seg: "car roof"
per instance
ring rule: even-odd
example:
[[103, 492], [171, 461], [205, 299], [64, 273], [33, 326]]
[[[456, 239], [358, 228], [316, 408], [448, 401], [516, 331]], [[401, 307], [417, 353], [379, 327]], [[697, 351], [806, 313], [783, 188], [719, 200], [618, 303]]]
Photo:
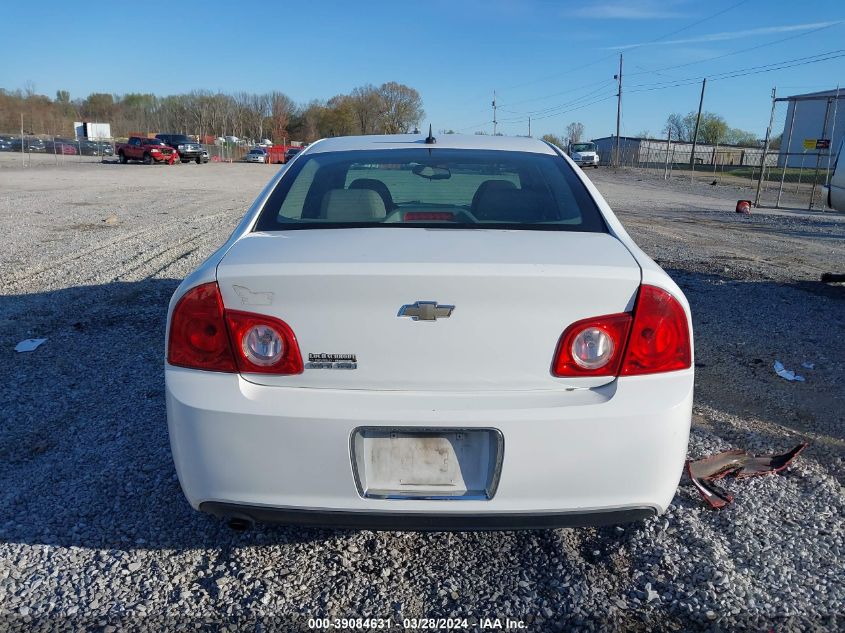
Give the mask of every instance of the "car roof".
[[554, 155], [555, 151], [543, 141], [529, 137], [444, 134], [436, 136], [436, 144], [425, 144], [426, 134], [398, 134], [396, 135], [368, 135], [326, 138], [313, 143], [306, 148], [307, 153], [365, 150], [403, 149], [424, 148], [496, 150], [507, 151], [529, 152]]

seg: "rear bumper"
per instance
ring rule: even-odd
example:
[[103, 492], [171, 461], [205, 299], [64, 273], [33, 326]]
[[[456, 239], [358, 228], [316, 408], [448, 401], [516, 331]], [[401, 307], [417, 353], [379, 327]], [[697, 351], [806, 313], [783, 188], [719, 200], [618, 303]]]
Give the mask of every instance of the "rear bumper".
[[[192, 507], [220, 515], [243, 515], [255, 519], [322, 525], [395, 529], [492, 529], [592, 525], [633, 520], [664, 511], [675, 494], [686, 454], [692, 406], [693, 370], [658, 375], [622, 378], [599, 389], [507, 392], [403, 392], [270, 387], [253, 384], [236, 375], [166, 367], [168, 425], [173, 455], [182, 488]], [[362, 497], [356, 485], [350, 446], [351, 434], [359, 427], [496, 428], [503, 435], [504, 449], [499, 485], [492, 499], [383, 499]]]
[[482, 514], [406, 512], [353, 512], [253, 506], [215, 502], [205, 502], [200, 505], [200, 510], [221, 518], [240, 518], [258, 522], [272, 522], [293, 525], [339, 529], [358, 529], [400, 531], [464, 531], [568, 528], [631, 523], [657, 514], [655, 508], [635, 508], [586, 512], [533, 513], [486, 513]]

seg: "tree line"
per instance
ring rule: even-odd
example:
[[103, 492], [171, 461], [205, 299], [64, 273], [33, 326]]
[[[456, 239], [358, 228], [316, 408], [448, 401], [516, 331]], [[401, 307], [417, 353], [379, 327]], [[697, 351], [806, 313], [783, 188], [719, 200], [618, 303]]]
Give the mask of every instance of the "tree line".
[[58, 90], [54, 99], [38, 94], [31, 88], [13, 91], [0, 89], [0, 132], [12, 133], [20, 130], [22, 113], [25, 133], [68, 136], [73, 134], [73, 121], [110, 123], [113, 136], [124, 137], [134, 133], [168, 132], [208, 136], [232, 136], [256, 140], [268, 138], [279, 144], [286, 139], [309, 142], [325, 137], [343, 135], [405, 133], [418, 126], [424, 115], [421, 96], [417, 90], [396, 82], [387, 82], [378, 87], [369, 84], [355, 88], [348, 94], [337, 95], [325, 101], [314, 100], [299, 105], [282, 92], [252, 93], [245, 92], [227, 93], [198, 90], [184, 94], [161, 96], [148, 93], [131, 93], [125, 94], [93, 93], [82, 99], [73, 99], [67, 90]]
[[[722, 116], [706, 111], [702, 113], [698, 128], [697, 142], [714, 145], [723, 144], [751, 147], [759, 147], [760, 141], [756, 134], [737, 128], [731, 127]], [[669, 115], [663, 130], [664, 134], [671, 133], [672, 139], [684, 142], [692, 142], [695, 133], [697, 113], [692, 111], [685, 115], [674, 113]]]

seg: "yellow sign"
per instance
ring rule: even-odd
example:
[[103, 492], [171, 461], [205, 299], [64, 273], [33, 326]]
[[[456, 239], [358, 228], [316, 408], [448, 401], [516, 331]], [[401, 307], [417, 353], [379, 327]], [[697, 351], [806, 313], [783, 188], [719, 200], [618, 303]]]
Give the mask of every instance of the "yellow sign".
[[812, 150], [816, 149], [816, 143], [817, 139], [813, 138], [811, 139], [804, 139], [803, 144], [804, 151], [805, 150]]

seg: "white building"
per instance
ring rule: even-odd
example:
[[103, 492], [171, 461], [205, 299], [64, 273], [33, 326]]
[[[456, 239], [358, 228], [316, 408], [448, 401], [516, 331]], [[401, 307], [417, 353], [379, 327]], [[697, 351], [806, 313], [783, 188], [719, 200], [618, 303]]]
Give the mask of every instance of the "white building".
[[[814, 167], [819, 154], [821, 166], [826, 167], [828, 160], [828, 152], [835, 153], [845, 133], [845, 88], [790, 96], [783, 99], [788, 104], [782, 132], [778, 165], [783, 166], [786, 160], [789, 167]], [[814, 139], [826, 139], [830, 141], [830, 150], [811, 148], [805, 148], [805, 140], [809, 142]], [[778, 130], [773, 130], [773, 134], [777, 134]]]

